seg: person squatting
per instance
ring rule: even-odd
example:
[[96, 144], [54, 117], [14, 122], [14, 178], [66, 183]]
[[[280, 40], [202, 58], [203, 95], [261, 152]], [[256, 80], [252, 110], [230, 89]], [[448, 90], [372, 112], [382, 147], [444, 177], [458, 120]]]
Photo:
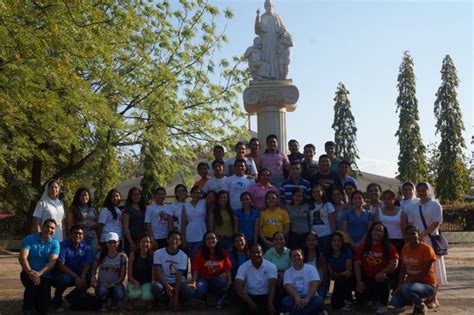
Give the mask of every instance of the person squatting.
[[[23, 312], [46, 314], [51, 303], [57, 313], [64, 311], [63, 296], [68, 287], [74, 288], [65, 297], [71, 308], [94, 307], [103, 311], [116, 310], [127, 305], [132, 311], [138, 301], [150, 307], [182, 312], [193, 298], [205, 309], [211, 299], [217, 309], [232, 304], [237, 306], [242, 314], [324, 314], [327, 308], [351, 311], [355, 308], [372, 308], [378, 314], [386, 313], [390, 302], [396, 309], [412, 304], [414, 314], [425, 314], [428, 308], [438, 308], [437, 289], [447, 283], [443, 256], [437, 256], [433, 250], [429, 236], [437, 234], [442, 220], [442, 209], [428, 183], [403, 183], [400, 188], [401, 198], [392, 190], [383, 190], [377, 182], [369, 184], [365, 193], [361, 191], [356, 180], [351, 175], [350, 162], [337, 158], [335, 142], [325, 143], [325, 152], [315, 161], [315, 146], [307, 143], [301, 153], [298, 141], [289, 140], [289, 156], [279, 152], [276, 135], [269, 135], [266, 140], [266, 149], [261, 154], [259, 140], [253, 137], [248, 144], [240, 142], [235, 145], [235, 157], [224, 160], [224, 147], [217, 145], [213, 151], [213, 163], [200, 162], [196, 168], [200, 178], [190, 190], [183, 184], [175, 185], [173, 203], [165, 203], [166, 191], [163, 187], [155, 188], [152, 201], [146, 201], [140, 187], [131, 188], [122, 208], [120, 192], [116, 189], [109, 190], [100, 211], [92, 208], [90, 190], [80, 187], [76, 192], [67, 215], [59, 196], [60, 186], [57, 180], [49, 180], [33, 214], [33, 234], [27, 236], [22, 243], [19, 258], [22, 270], [19, 276], [24, 287]], [[94, 297], [87, 292], [91, 288], [95, 291]], [[51, 301], [51, 287], [56, 288]]]

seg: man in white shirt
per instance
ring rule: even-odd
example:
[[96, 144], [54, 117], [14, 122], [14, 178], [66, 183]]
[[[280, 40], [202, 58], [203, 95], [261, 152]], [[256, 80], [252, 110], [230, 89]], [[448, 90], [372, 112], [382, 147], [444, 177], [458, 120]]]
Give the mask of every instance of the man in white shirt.
[[246, 145], [242, 142], [238, 142], [235, 147], [236, 157], [230, 158], [225, 161], [224, 170], [225, 175], [229, 177], [235, 174], [234, 164], [237, 159], [241, 159], [245, 160], [247, 166], [246, 175], [256, 180], [258, 174], [256, 166], [254, 160], [245, 157], [246, 149]]
[[238, 270], [235, 280], [235, 291], [242, 301], [240, 304], [240, 310], [241, 314], [275, 314], [275, 308], [273, 304], [274, 293], [277, 276], [277, 269], [275, 265], [267, 260], [263, 259], [263, 252], [260, 245], [254, 244], [250, 249], [250, 260], [241, 265]]
[[224, 190], [226, 190], [229, 192], [231, 208], [235, 211], [242, 208], [242, 205], [240, 199], [240, 195], [248, 189], [252, 185], [256, 183], [253, 179], [249, 179], [245, 174], [246, 168], [246, 164], [245, 160], [241, 159], [236, 159], [234, 165], [235, 175], [227, 178], [226, 181]]
[[172, 311], [179, 311], [182, 303], [190, 299], [194, 296], [194, 290], [186, 285], [186, 280], [184, 275], [188, 266], [188, 257], [179, 247], [181, 244], [181, 233], [177, 231], [170, 231], [168, 234], [168, 246], [157, 250], [154, 254], [153, 265], [153, 269], [152, 294], [161, 304], [168, 305]]
[[212, 164], [213, 171], [214, 175], [214, 177], [206, 181], [203, 190], [206, 193], [210, 192], [208, 191], [213, 191], [217, 193], [225, 188], [225, 183], [227, 178], [224, 174], [224, 162], [220, 160], [215, 160]]
[[282, 300], [282, 308], [284, 312], [295, 313], [306, 315], [317, 314], [323, 312], [324, 302], [322, 298], [317, 293], [320, 282], [319, 274], [314, 266], [304, 263], [303, 257], [303, 253], [301, 249], [295, 249], [291, 251], [292, 267], [286, 270], [284, 274], [283, 284], [285, 289], [289, 295]]

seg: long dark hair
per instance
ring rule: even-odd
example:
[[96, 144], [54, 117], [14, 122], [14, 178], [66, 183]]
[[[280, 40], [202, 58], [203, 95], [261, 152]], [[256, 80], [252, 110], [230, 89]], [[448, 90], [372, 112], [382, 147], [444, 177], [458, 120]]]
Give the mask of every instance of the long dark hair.
[[301, 204], [305, 204], [305, 190], [301, 187], [296, 187], [293, 191], [291, 197], [290, 205], [294, 205], [294, 201], [293, 198], [296, 193], [302, 193], [303, 195], [303, 199]]
[[[244, 238], [245, 242], [245, 245], [243, 250], [245, 255], [245, 260], [248, 260], [248, 256], [249, 251], [248, 244], [246, 236], [242, 233], [235, 233], [232, 238], [233, 243], [237, 237], [241, 237]], [[238, 262], [238, 257], [237, 250], [235, 249], [233, 244], [232, 245], [232, 257], [234, 262]], [[236, 267], [235, 269], [237, 269]]]
[[[150, 239], [150, 241], [153, 241], [153, 239], [151, 235], [147, 232], [144, 232], [139, 236], [137, 244], [135, 251], [135, 257], [140, 256], [140, 248], [139, 244], [142, 239], [146, 237]], [[147, 255], [149, 257], [153, 255], [153, 250], [151, 246], [150, 247], [148, 250]]]
[[308, 248], [306, 244], [306, 239], [307, 241], [308, 237], [313, 236], [315, 237], [318, 243], [318, 244], [315, 249], [315, 253], [316, 261], [318, 264], [320, 260], [320, 253], [321, 255], [319, 239], [317, 234], [313, 232], [309, 232], [311, 233], [308, 233], [305, 239], [305, 244], [303, 249], [304, 257], [304, 262], [307, 262], [308, 260], [309, 249]]
[[115, 205], [113, 204], [111, 200], [113, 195], [117, 193], [120, 195], [120, 193], [118, 189], [114, 188], [115, 189], [111, 189], [107, 194], [105, 198], [105, 200], [103, 204], [103, 207], [108, 209], [111, 213], [112, 216], [114, 220], [117, 220], [117, 214], [115, 210]]
[[330, 246], [329, 247], [328, 257], [330, 257], [332, 256], [334, 251], [332, 246], [332, 242], [335, 237], [340, 237], [342, 241], [342, 243], [341, 252], [345, 250], [350, 248], [350, 244], [347, 236], [344, 232], [340, 231], [336, 231], [331, 234], [329, 242]]
[[140, 198], [139, 205], [140, 209], [138, 210], [145, 211], [146, 209], [146, 202], [143, 194], [141, 189], [138, 187], [132, 187], [128, 192], [127, 198], [125, 204], [126, 208], [131, 207], [131, 206], [133, 203], [133, 194], [136, 190], [137, 191], [140, 193]]
[[372, 234], [373, 229], [378, 225], [382, 226], [384, 230], [384, 235], [381, 241], [381, 243], [383, 251], [383, 256], [387, 259], [389, 259], [389, 241], [387, 228], [385, 226], [382, 222], [376, 222], [371, 225], [367, 233], [364, 248], [362, 252], [364, 256], [370, 252], [373, 243]]
[[[98, 264], [101, 264], [104, 260], [105, 258], [108, 254], [109, 250], [107, 246], [107, 244], [104, 244], [106, 245], [102, 248], [101, 249], [99, 253]], [[117, 254], [119, 254], [121, 253], [122, 245], [120, 239], [118, 242], [117, 250]]]
[[86, 188], [82, 187], [77, 189], [74, 195], [71, 205], [71, 211], [73, 216], [74, 222], [82, 221], [84, 219], [82, 214], [81, 209], [83, 205], [80, 200], [81, 194], [86, 191], [89, 196], [89, 200], [86, 205], [87, 207], [91, 208], [91, 204], [92, 204], [90, 191]]
[[177, 199], [178, 201], [178, 198], [177, 193], [178, 189], [183, 188], [186, 193], [186, 197], [185, 198], [187, 197], [188, 193], [188, 191], [185, 185], [181, 184], [177, 184], [175, 187], [174, 192], [176, 201]]
[[225, 209], [229, 216], [231, 220], [232, 228], [234, 225], [234, 216], [233, 211], [230, 205], [230, 199], [229, 192], [224, 190], [221, 190], [217, 195], [217, 197], [215, 203], [214, 210], [213, 208], [214, 223], [220, 226], [224, 224], [223, 219], [221, 212], [221, 207], [219, 203], [220, 196], [223, 194], [227, 194], [227, 204], [225, 205]]
[[[203, 245], [201, 251], [203, 256], [205, 260], [209, 260], [210, 258], [210, 251], [206, 244], [206, 238], [209, 234], [213, 234], [217, 236], [213, 231], [208, 231], [204, 234], [203, 239]], [[226, 255], [224, 250], [220, 242], [218, 241], [217, 241], [214, 253], [215, 259], [216, 259], [220, 260], [225, 259]]]

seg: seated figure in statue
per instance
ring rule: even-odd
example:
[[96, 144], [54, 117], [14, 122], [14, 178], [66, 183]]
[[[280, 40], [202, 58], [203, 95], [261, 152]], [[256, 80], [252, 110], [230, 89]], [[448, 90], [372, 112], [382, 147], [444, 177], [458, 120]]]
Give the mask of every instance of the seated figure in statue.
[[254, 80], [260, 80], [264, 79], [263, 76], [265, 64], [262, 58], [262, 53], [261, 49], [262, 45], [262, 41], [260, 37], [255, 37], [252, 46], [248, 47], [244, 55], [247, 59], [249, 64], [249, 69]]

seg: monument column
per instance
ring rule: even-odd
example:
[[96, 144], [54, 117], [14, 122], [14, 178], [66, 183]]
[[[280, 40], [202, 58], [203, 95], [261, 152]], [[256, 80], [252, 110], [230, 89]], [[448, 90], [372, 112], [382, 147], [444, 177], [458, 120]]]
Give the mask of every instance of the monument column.
[[278, 145], [281, 151], [286, 151], [287, 146], [286, 129], [286, 113], [296, 110], [296, 103], [299, 97], [299, 92], [296, 86], [292, 85], [292, 80], [270, 80], [266, 81], [250, 81], [249, 86], [243, 91], [244, 102], [244, 106], [247, 112], [253, 114], [257, 114], [257, 130], [260, 143], [265, 144], [267, 135], [274, 134], [278, 137]]

